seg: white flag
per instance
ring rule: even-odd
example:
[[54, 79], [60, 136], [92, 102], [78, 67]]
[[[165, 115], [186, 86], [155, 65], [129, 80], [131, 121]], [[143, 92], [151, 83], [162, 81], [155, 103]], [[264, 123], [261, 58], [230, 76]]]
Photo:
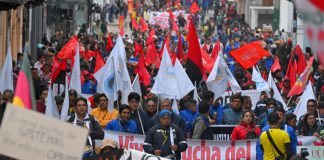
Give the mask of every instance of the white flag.
[[253, 66], [252, 78], [252, 82], [253, 80], [256, 84], [256, 88], [258, 92], [265, 91], [269, 91], [269, 87], [270, 88], [268, 84], [263, 78], [257, 69]]
[[[115, 58], [110, 57], [104, 66], [94, 74], [94, 76], [96, 79], [98, 83], [98, 88], [105, 93], [109, 100], [109, 102], [112, 102], [118, 99], [117, 86], [116, 88], [115, 76], [114, 61], [113, 59]], [[112, 111], [113, 110], [113, 106], [109, 105], [108, 107], [108, 111]]]
[[163, 55], [160, 68], [158, 74], [155, 79], [155, 82], [152, 88], [151, 92], [155, 94], [160, 95], [161, 97], [173, 99], [173, 98], [180, 99], [186, 95], [195, 88], [180, 63], [178, 59], [177, 58], [174, 67], [171, 60], [171, 59], [167, 50], [167, 47], [164, 47], [163, 54]]
[[282, 97], [272, 77], [272, 73], [270, 71], [268, 78], [268, 85], [272, 88], [273, 92], [273, 97], [271, 97], [282, 103], [285, 110], [286, 110], [287, 106]]
[[80, 62], [79, 45], [80, 44], [77, 44], [76, 49], [76, 54], [74, 58], [74, 62], [71, 74], [70, 85], [70, 87], [68, 88], [76, 90], [79, 95], [82, 95], [81, 84], [81, 79]]
[[227, 89], [228, 87], [228, 76], [226, 72], [226, 64], [220, 56], [218, 56], [213, 68], [206, 82], [206, 84], [209, 90], [213, 91], [215, 95], [214, 96], [215, 100], [216, 99], [222, 96]]
[[57, 107], [53, 94], [52, 88], [53, 87], [49, 86], [47, 99], [46, 100], [46, 106], [45, 115], [53, 118], [59, 119], [60, 117]]
[[180, 62], [177, 58], [174, 67], [174, 72], [176, 76], [177, 85], [178, 93], [177, 97], [176, 97], [178, 100], [182, 98], [195, 89], [195, 88], [185, 71]]
[[14, 86], [13, 85], [13, 75], [12, 60], [11, 47], [12, 46], [8, 45], [6, 58], [3, 66], [2, 69], [0, 76], [0, 92], [3, 92], [4, 90], [9, 89], [13, 91]]
[[61, 111], [60, 119], [64, 121], [66, 121], [68, 116], [69, 108], [69, 94], [68, 89], [69, 91], [68, 86], [68, 78], [66, 75], [65, 84], [65, 89], [64, 91], [65, 95], [64, 100]]
[[179, 114], [178, 103], [177, 104], [177, 99], [173, 99], [172, 107], [172, 111], [177, 114]]
[[164, 48], [161, 63], [160, 68], [156, 77], [155, 76], [155, 81], [153, 87], [152, 86], [151, 92], [155, 94], [162, 96], [160, 97], [168, 98], [172, 99], [177, 96], [178, 91], [177, 87], [177, 83], [176, 76], [175, 74], [173, 65], [166, 47], [162, 47]]
[[122, 104], [128, 104], [128, 95], [133, 91], [132, 89], [131, 82], [127, 68], [125, 59], [126, 53], [123, 41], [121, 37], [119, 36], [108, 60], [113, 57], [114, 65], [115, 79], [117, 90], [117, 91], [121, 91], [122, 95]]
[[[232, 92], [236, 93], [234, 94], [241, 92], [242, 92], [242, 90], [239, 84], [238, 83], [230, 70], [227, 65], [225, 65], [225, 70], [227, 74], [229, 84], [231, 88]], [[222, 64], [226, 64], [225, 61], [223, 58], [220, 58], [222, 62]]]
[[193, 98], [197, 103], [197, 105], [200, 101], [200, 98], [198, 92], [197, 91], [197, 87], [195, 83], [194, 93]]
[[297, 120], [299, 120], [299, 118], [303, 115], [307, 113], [307, 101], [310, 99], [315, 99], [315, 97], [312, 86], [312, 82], [311, 84], [310, 80], [306, 87], [301, 97], [299, 102], [296, 107], [294, 111], [294, 113], [297, 117]]
[[132, 86], [133, 91], [137, 93], [141, 96], [142, 96], [141, 88], [138, 73], [134, 79]]

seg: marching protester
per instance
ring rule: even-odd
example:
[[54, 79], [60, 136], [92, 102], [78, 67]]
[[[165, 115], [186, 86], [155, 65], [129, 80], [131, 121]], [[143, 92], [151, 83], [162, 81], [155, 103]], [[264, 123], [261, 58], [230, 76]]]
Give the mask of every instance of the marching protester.
[[98, 99], [99, 99], [99, 103], [97, 108], [93, 109], [90, 114], [91, 115], [95, 117], [103, 129], [104, 128], [105, 128], [108, 123], [114, 119], [118, 118], [118, 110], [116, 109], [111, 110], [113, 111], [108, 111], [108, 103], [109, 101], [106, 95], [104, 94], [99, 94]]
[[0, 125], [1, 127], [1, 123], [6, 109], [7, 103], [11, 103], [13, 102], [14, 94], [12, 90], [4, 90], [1, 96], [0, 107]]
[[[294, 129], [291, 127], [285, 124], [284, 119], [285, 112], [283, 108], [277, 107], [276, 108], [275, 107], [271, 113], [270, 112], [267, 118], [271, 117], [270, 116], [270, 114], [275, 113], [278, 117], [278, 122], [276, 122], [278, 126], [278, 128], [288, 133], [290, 144], [290, 150], [293, 156], [294, 155], [297, 153], [297, 146], [298, 142], [296, 134]], [[263, 151], [259, 141], [257, 141], [256, 151], [257, 153], [257, 159], [263, 159]], [[272, 127], [270, 126], [272, 125], [268, 124], [266, 126], [262, 128], [262, 134], [269, 130]], [[269, 120], [267, 120], [269, 122], [270, 124]], [[261, 136], [260, 139], [261, 141]]]
[[87, 157], [93, 154], [95, 154], [95, 146], [96, 148], [95, 140], [102, 140], [104, 137], [104, 133], [100, 125], [95, 119], [95, 118], [87, 113], [88, 105], [87, 106], [87, 101], [85, 98], [81, 97], [76, 100], [75, 113], [68, 118], [68, 122], [69, 122], [76, 126], [81, 126], [81, 127], [89, 129], [89, 134], [87, 138], [86, 147], [85, 146], [83, 157]]
[[298, 130], [300, 131], [303, 125], [304, 120], [303, 122], [303, 120], [304, 116], [308, 113], [312, 113], [316, 115], [316, 119], [317, 117], [317, 103], [315, 99], [309, 99], [307, 102], [307, 107], [306, 105], [307, 109], [307, 113], [306, 114], [301, 116], [298, 121], [297, 126]]
[[131, 119], [136, 122], [137, 129], [137, 133], [140, 134], [146, 134], [149, 129], [149, 125], [150, 119], [148, 115], [141, 109], [143, 108], [139, 108], [140, 98], [139, 94], [135, 93], [136, 92], [131, 92], [128, 96], [128, 101], [129, 107], [131, 110]]
[[[294, 155], [291, 147], [291, 143], [288, 133], [280, 129], [280, 123], [278, 114], [275, 112], [271, 112], [268, 117], [268, 121], [270, 126], [269, 130], [263, 132], [260, 137], [261, 150], [263, 151], [263, 158], [266, 159], [289, 159]], [[258, 159], [260, 159], [259, 156]]]
[[233, 141], [237, 140], [250, 139], [257, 139], [261, 132], [261, 130], [257, 125], [256, 127], [255, 117], [254, 113], [251, 111], [244, 111], [242, 115], [240, 124], [235, 127], [231, 135], [231, 140]]
[[202, 100], [204, 101], [199, 102], [198, 108], [199, 112], [199, 115], [194, 119], [193, 124], [192, 136], [190, 137], [193, 139], [199, 139], [212, 140], [214, 139], [213, 135], [213, 131], [209, 122], [209, 114], [210, 106], [208, 101]]
[[119, 118], [117, 118], [109, 122], [108, 123], [105, 128], [106, 130], [110, 130], [123, 132], [132, 133], [138, 133], [138, 129], [137, 125], [135, 121], [131, 119], [131, 110], [129, 106], [127, 105], [121, 105], [119, 108]]
[[[160, 103], [159, 109], [160, 111], [165, 110], [169, 110], [171, 114], [171, 121], [172, 123], [180, 128], [185, 128], [185, 121], [181, 116], [177, 114], [172, 111], [171, 100], [169, 99], [163, 99]], [[158, 124], [159, 120], [159, 116], [158, 114], [154, 116], [153, 116], [150, 122], [150, 128], [157, 124]]]
[[185, 128], [183, 128], [183, 130], [186, 135], [186, 137], [191, 137], [192, 128], [193, 128], [192, 124], [197, 116], [198, 115], [197, 108], [197, 102], [194, 100], [189, 99], [189, 100], [186, 101], [184, 105], [185, 105], [186, 109], [180, 112], [179, 114], [185, 121]]
[[223, 118], [223, 124], [229, 124], [234, 125], [239, 123], [242, 115], [243, 113], [243, 109], [242, 104], [243, 100], [241, 95], [235, 94], [237, 95], [232, 95], [230, 99], [230, 104], [231, 108], [224, 111]]
[[171, 118], [172, 114], [170, 110], [169, 110], [164, 109], [159, 112], [158, 117], [159, 115], [159, 121], [155, 126], [150, 129], [145, 138], [143, 147], [145, 152], [155, 155], [167, 158], [176, 160], [180, 160], [181, 158], [181, 152], [185, 151], [187, 148], [187, 143], [181, 128], [180, 128], [172, 123]]
[[155, 115], [157, 114], [157, 105], [154, 99], [152, 98], [148, 98], [150, 99], [147, 99], [145, 104], [145, 108], [147, 115], [151, 118]]
[[316, 119], [316, 117], [315, 113], [310, 112], [310, 113], [305, 114], [303, 117], [303, 124], [301, 130], [299, 130], [299, 134], [305, 136], [319, 136], [319, 133], [318, 135], [317, 131], [319, 127], [319, 125]]

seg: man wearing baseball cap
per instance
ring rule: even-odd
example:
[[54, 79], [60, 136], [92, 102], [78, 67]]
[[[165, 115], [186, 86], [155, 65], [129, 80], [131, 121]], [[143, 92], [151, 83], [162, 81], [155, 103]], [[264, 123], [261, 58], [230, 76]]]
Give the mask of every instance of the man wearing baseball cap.
[[181, 152], [184, 152], [187, 148], [187, 143], [184, 134], [180, 128], [175, 125], [171, 123], [171, 111], [167, 110], [162, 110], [159, 114], [159, 123], [150, 129], [146, 136], [145, 140], [144, 141], [144, 151], [148, 153], [167, 158], [175, 160], [180, 160], [181, 158]]

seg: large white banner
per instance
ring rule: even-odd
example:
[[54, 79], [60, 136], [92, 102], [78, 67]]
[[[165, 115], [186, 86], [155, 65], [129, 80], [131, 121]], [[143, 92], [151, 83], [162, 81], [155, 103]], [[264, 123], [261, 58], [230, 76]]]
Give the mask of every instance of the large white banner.
[[[153, 25], [158, 24], [162, 29], [170, 27], [169, 22], [169, 13], [167, 12], [150, 12], [149, 19], [149, 24]], [[182, 14], [186, 20], [189, 15], [190, 14], [185, 14], [182, 12], [173, 12], [173, 14], [177, 20], [176, 16], [177, 17], [180, 14]]]
[[[255, 152], [256, 144], [256, 140], [243, 140], [234, 142], [228, 141], [221, 141], [201, 140], [187, 139], [188, 147], [186, 151], [181, 154], [183, 160], [211, 160], [234, 159], [239, 159], [252, 160], [256, 159], [256, 150]], [[143, 144], [145, 137], [144, 135], [123, 133], [119, 132], [111, 131], [105, 131], [105, 138], [111, 139], [117, 141], [120, 148], [125, 148], [132, 149], [140, 151], [144, 151], [143, 148]], [[299, 145], [308, 146], [313, 146], [317, 138], [313, 136], [298, 136]], [[101, 142], [97, 141], [98, 146], [100, 146]]]
[[[187, 141], [188, 145], [187, 151], [181, 154], [183, 160], [210, 160], [233, 159], [242, 159], [251, 160], [256, 159], [256, 154], [255, 150], [256, 146], [255, 140], [249, 141], [239, 141], [233, 142], [227, 141], [193, 140], [191, 139]], [[136, 150], [143, 151], [143, 144], [145, 137], [144, 135], [134, 134], [123, 133], [111, 131], [105, 131], [105, 138], [109, 138], [118, 142], [120, 148], [124, 148], [123, 147]]]

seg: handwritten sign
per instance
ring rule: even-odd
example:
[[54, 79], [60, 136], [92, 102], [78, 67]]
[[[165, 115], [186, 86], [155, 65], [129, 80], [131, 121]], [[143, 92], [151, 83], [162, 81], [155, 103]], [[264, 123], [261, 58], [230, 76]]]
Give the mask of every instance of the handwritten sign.
[[82, 154], [88, 133], [88, 130], [74, 126], [71, 124], [48, 117], [36, 112], [29, 110], [17, 107], [11, 104], [7, 104], [7, 106], [0, 130], [0, 154], [2, 154], [13, 158], [20, 159], [47, 160], [79, 160], [82, 158]]

